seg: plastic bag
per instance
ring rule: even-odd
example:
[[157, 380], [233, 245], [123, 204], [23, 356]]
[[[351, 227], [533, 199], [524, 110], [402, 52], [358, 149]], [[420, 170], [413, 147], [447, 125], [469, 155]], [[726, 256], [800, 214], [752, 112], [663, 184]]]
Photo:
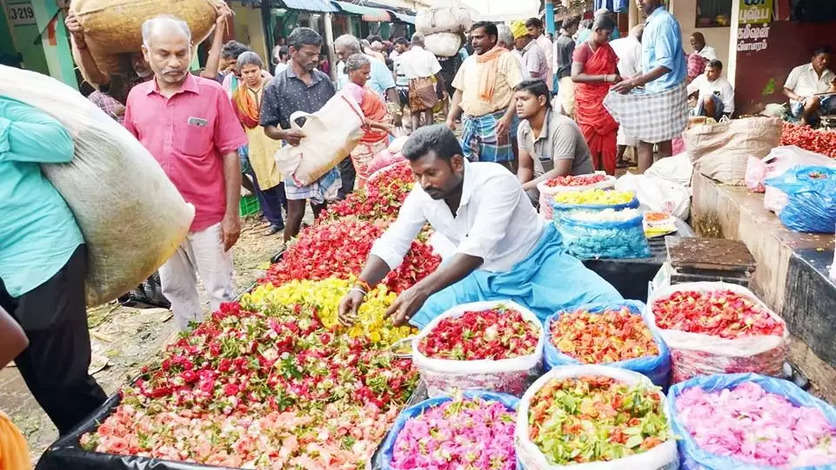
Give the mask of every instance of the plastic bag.
[[[455, 390], [479, 389], [504, 393], [520, 396], [528, 386], [539, 374], [542, 367], [545, 336], [541, 322], [535, 314], [526, 308], [510, 300], [497, 300], [463, 304], [450, 309], [435, 318], [414, 337], [412, 343], [412, 357], [414, 366], [419, 370], [422, 379], [427, 384], [428, 396], [433, 397], [451, 393]], [[421, 340], [425, 337], [445, 318], [459, 316], [468, 311], [479, 311], [498, 307], [502, 306], [519, 311], [525, 319], [540, 328], [539, 339], [535, 351], [530, 355], [498, 360], [477, 360], [465, 361], [429, 358], [420, 352], [418, 347]]]
[[[585, 376], [603, 376], [612, 378], [628, 384], [643, 383], [650, 387], [654, 386], [648, 378], [636, 372], [618, 368], [598, 365], [584, 365], [580, 366], [566, 366], [556, 367], [535, 381], [522, 397], [518, 406], [515, 444], [518, 458], [527, 470], [623, 470], [630, 469], [653, 470], [670, 470], [677, 469], [679, 465], [677, 454], [676, 441], [672, 438], [644, 452], [608, 462], [593, 462], [565, 465], [550, 465], [546, 457], [529, 438], [529, 408], [531, 400], [538, 391], [551, 380]], [[659, 390], [659, 395], [666, 413], [664, 394]]]
[[591, 259], [608, 258], [612, 259], [627, 258], [645, 258], [651, 255], [643, 227], [643, 218], [641, 214], [629, 220], [621, 222], [602, 221], [598, 222], [575, 220], [571, 211], [562, 216], [559, 220], [555, 220], [555, 225], [560, 233], [567, 252], [581, 259]]
[[[293, 178], [296, 183], [303, 186], [310, 185], [348, 156], [363, 136], [363, 115], [355, 103], [340, 93], [333, 97], [319, 110], [313, 114], [297, 111], [290, 115], [291, 129], [302, 131], [305, 135], [297, 146], [286, 145], [278, 150], [275, 155], [275, 160], [282, 174]], [[296, 121], [300, 118], [306, 118], [304, 123], [301, 127]]]
[[[652, 292], [649, 296], [647, 305], [650, 318], [670, 350], [673, 371], [671, 383], [678, 383], [698, 375], [708, 375], [722, 373], [751, 372], [776, 376], [781, 375], [788, 350], [789, 332], [783, 319], [770, 309], [748, 289], [739, 285], [720, 282], [691, 282], [672, 285]], [[706, 292], [728, 290], [751, 299], [774, 319], [784, 326], [782, 336], [766, 335], [744, 336], [733, 339], [721, 338], [704, 334], [658, 328], [655, 320], [654, 303], [676, 292], [689, 290]]]
[[78, 64], [87, 80], [102, 74], [108, 75], [122, 71], [132, 72], [120, 58], [120, 54], [139, 53], [142, 45], [141, 26], [144, 21], [161, 14], [173, 15], [184, 20], [190, 27], [193, 46], [201, 43], [214, 28], [219, 0], [186, 0], [170, 1], [148, 0], [72, 0], [69, 8], [76, 16], [83, 30], [87, 47], [98, 70], [86, 70], [84, 64]]
[[619, 309], [625, 305], [634, 315], [641, 315], [652, 334], [659, 351], [658, 355], [636, 358], [602, 365], [632, 370], [647, 376], [654, 384], [664, 388], [668, 385], [671, 364], [670, 359], [670, 352], [653, 324], [652, 320], [647, 317], [645, 304], [639, 301], [625, 300], [617, 303], [607, 304], [586, 304], [567, 310], [559, 311], [545, 321], [546, 339], [544, 350], [545, 361], [547, 369], [565, 365], [577, 365], [581, 364], [578, 360], [560, 351], [553, 343], [551, 337], [552, 323], [558, 320], [561, 315], [580, 310], [584, 310], [590, 313], [601, 313], [606, 310], [613, 309]]
[[388, 167], [394, 164], [404, 161], [405, 157], [400, 153], [393, 153], [388, 149], [377, 154], [373, 159], [368, 166], [368, 171], [372, 174], [380, 170]]
[[695, 169], [706, 176], [726, 184], [737, 185], [744, 185], [747, 160], [750, 156], [758, 158], [764, 157], [775, 147], [779, 145], [782, 128], [781, 119], [760, 117], [751, 117], [713, 124], [703, 124], [690, 127], [683, 134], [689, 156], [694, 164]]
[[833, 233], [832, 229], [836, 223], [836, 168], [820, 166], [799, 166], [785, 172], [780, 176], [766, 180], [765, 184], [782, 191], [787, 195], [787, 204], [779, 211], [779, 216], [783, 224], [788, 228], [795, 231], [806, 232]]
[[[767, 392], [781, 395], [797, 406], [812, 407], [821, 410], [829, 421], [836, 427], [836, 410], [825, 402], [805, 392], [790, 381], [749, 373], [740, 373], [736, 374], [719, 374], [708, 376], [698, 376], [684, 382], [672, 386], [668, 393], [666, 407], [673, 431], [679, 438], [678, 447], [683, 468], [689, 470], [723, 470], [727, 469], [746, 470], [767, 470], [773, 467], [745, 463], [733, 458], [712, 453], [702, 450], [677, 416], [676, 405], [677, 398], [684, 390], [694, 387], [699, 387], [708, 392], [718, 391], [733, 388], [741, 384], [749, 382], [757, 383]], [[830, 466], [818, 466], [814, 467], [803, 467], [807, 469], [818, 469], [833, 468]]]
[[650, 176], [655, 177], [675, 183], [685, 187], [690, 187], [694, 167], [687, 153], [676, 154], [670, 157], [662, 158], [650, 166], [644, 173], [645, 176]]
[[746, 185], [753, 192], [765, 192], [765, 207], [769, 210], [778, 213], [786, 203], [786, 196], [775, 188], [765, 188], [763, 183], [765, 179], [779, 176], [794, 166], [811, 165], [836, 167], [836, 161], [824, 155], [806, 150], [793, 145], [786, 145], [773, 148], [765, 158], [759, 159], [750, 156], [747, 164]]
[[[451, 396], [442, 396], [434, 398], [430, 398], [404, 410], [399, 414], [382, 444], [380, 451], [381, 456], [380, 463], [380, 470], [390, 470], [394, 452], [394, 448], [398, 435], [405, 425], [407, 421], [423, 414], [426, 410], [440, 405], [453, 399]], [[469, 390], [461, 393], [466, 398], [480, 398], [489, 401], [497, 401], [506, 406], [508, 410], [516, 411], [519, 403], [519, 399], [511, 395], [500, 393], [490, 392], [478, 390]]]
[[564, 215], [574, 210], [602, 211], [608, 209], [617, 210], [615, 211], [626, 209], [634, 209], [639, 207], [639, 200], [634, 196], [629, 202], [620, 204], [571, 204], [559, 203], [553, 200], [550, 201], [552, 208], [552, 216], [554, 221], [560, 218]]
[[568, 191], [581, 191], [589, 189], [605, 189], [614, 187], [616, 180], [614, 176], [606, 175], [605, 179], [600, 182], [588, 185], [578, 186], [548, 186], [545, 181], [538, 183], [537, 188], [540, 195], [539, 204], [541, 215], [547, 220], [552, 220], [553, 216], [553, 210], [552, 206], [553, 196], [559, 192]]
[[764, 159], [760, 159], [750, 156], [747, 160], [746, 172], [744, 179], [745, 184], [748, 189], [753, 192], [764, 192], [765, 189], [763, 183], [764, 180], [769, 168], [765, 162], [769, 157], [765, 157]]
[[194, 208], [187, 204], [153, 157], [129, 132], [72, 88], [48, 76], [15, 68], [0, 66], [0, 94], [34, 106], [50, 114], [65, 126], [73, 138], [75, 146], [74, 159], [68, 164], [42, 164], [42, 171], [67, 202], [74, 215], [88, 246], [88, 271], [86, 281], [86, 304], [93, 306], [113, 300], [141, 283], [172, 255], [186, 236], [194, 216]]
[[426, 50], [431, 52], [438, 57], [452, 57], [457, 54], [461, 47], [462, 41], [462, 37], [460, 33], [440, 32], [425, 35], [425, 42]]
[[667, 213], [684, 220], [688, 218], [690, 209], [691, 193], [689, 188], [673, 181], [646, 175], [636, 175], [628, 173], [617, 179], [615, 189], [622, 191], [633, 191], [640, 203], [651, 211]]

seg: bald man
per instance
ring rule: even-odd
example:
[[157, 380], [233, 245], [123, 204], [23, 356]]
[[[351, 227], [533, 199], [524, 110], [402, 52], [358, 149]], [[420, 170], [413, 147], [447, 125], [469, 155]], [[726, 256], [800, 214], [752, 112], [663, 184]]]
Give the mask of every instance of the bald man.
[[178, 327], [182, 330], [204, 319], [196, 283], [199, 275], [210, 298], [210, 306], [214, 311], [222, 302], [234, 300], [235, 294], [231, 250], [240, 233], [239, 206], [241, 175], [237, 149], [248, 142], [225, 91], [216, 81], [194, 76], [188, 71], [192, 56], [191, 35], [188, 25], [180, 19], [170, 16], [159, 16], [148, 20], [142, 26], [142, 52], [154, 73], [154, 79], [136, 86], [131, 91], [127, 100], [124, 125], [151, 153], [187, 202], [195, 206], [195, 216], [186, 239], [171, 258], [160, 269], [162, 292], [170, 302]]
[[717, 60], [716, 50], [712, 47], [707, 45], [703, 34], [699, 32], [694, 32], [690, 37], [690, 43], [694, 50], [694, 52], [688, 56], [687, 67], [687, 80], [689, 83], [704, 72], [706, 66], [710, 61]]

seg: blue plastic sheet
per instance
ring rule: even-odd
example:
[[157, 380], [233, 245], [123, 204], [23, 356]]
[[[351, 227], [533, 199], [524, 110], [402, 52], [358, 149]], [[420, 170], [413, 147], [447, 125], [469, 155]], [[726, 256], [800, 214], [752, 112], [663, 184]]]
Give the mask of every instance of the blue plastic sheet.
[[[752, 382], [759, 384], [765, 391], [781, 395], [797, 406], [811, 407], [820, 409], [831, 424], [836, 425], [836, 409], [825, 402], [805, 392], [793, 383], [786, 380], [749, 373], [719, 374], [708, 376], [699, 376], [671, 386], [666, 399], [667, 413], [670, 418], [674, 434], [678, 436], [678, 446], [682, 468], [686, 470], [724, 470], [728, 469], [743, 470], [777, 470], [776, 467], [758, 465], [747, 463], [728, 457], [708, 452], [701, 449], [679, 419], [676, 410], [676, 399], [686, 388], [699, 387], [708, 392], [712, 392], [735, 387], [743, 383]], [[834, 469], [833, 465], [797, 467], [794, 470], [817, 470]]]
[[788, 170], [781, 175], [773, 178], [767, 179], [764, 184], [775, 187], [788, 195], [788, 202], [779, 215], [780, 220], [788, 228], [795, 231], [804, 232], [833, 233], [836, 226], [836, 168], [820, 166], [797, 166]]
[[647, 315], [644, 303], [636, 300], [626, 300], [619, 302], [590, 304], [582, 305], [572, 309], [559, 311], [547, 319], [545, 326], [547, 338], [544, 351], [546, 366], [548, 370], [556, 366], [581, 364], [578, 360], [559, 351], [553, 344], [551, 338], [551, 324], [558, 320], [561, 315], [579, 310], [585, 310], [590, 313], [599, 314], [606, 310], [617, 310], [625, 305], [633, 314], [640, 315], [650, 330], [659, 351], [658, 355], [651, 356], [604, 364], [610, 366], [626, 369], [640, 373], [648, 377], [655, 384], [666, 389], [668, 384], [671, 367], [670, 351]]
[[559, 203], [553, 200], [551, 201], [553, 210], [553, 219], [556, 219], [574, 210], [601, 211], [606, 209], [621, 210], [631, 208], [638, 208], [640, 204], [637, 198], [634, 196], [632, 200], [626, 203], [618, 204], [569, 204]]
[[[405, 425], [408, 420], [423, 414], [425, 410], [438, 406], [448, 401], [452, 401], [452, 397], [439, 397], [428, 399], [404, 410], [400, 413], [386, 437], [382, 445], [381, 452], [382, 456], [380, 470], [392, 470], [391, 465], [395, 443], [398, 435]], [[516, 411], [519, 402], [518, 398], [507, 394], [484, 391], [470, 390], [462, 393], [465, 398], [480, 398], [486, 400], [498, 401], [505, 405], [509, 410]], [[521, 468], [518, 462], [518, 468]]]
[[570, 211], [559, 217], [555, 216], [554, 223], [563, 238], [563, 243], [568, 253], [582, 259], [592, 259], [607, 258], [611, 259], [634, 258], [647, 258], [651, 255], [648, 243], [644, 231], [641, 215], [627, 221], [617, 222], [602, 221], [598, 222], [577, 220], [572, 218], [572, 212]]

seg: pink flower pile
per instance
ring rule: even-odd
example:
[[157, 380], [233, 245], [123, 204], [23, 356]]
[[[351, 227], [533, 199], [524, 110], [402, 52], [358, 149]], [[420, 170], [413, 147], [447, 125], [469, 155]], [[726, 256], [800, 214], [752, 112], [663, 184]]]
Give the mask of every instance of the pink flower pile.
[[500, 402], [465, 398], [447, 402], [427, 410], [421, 415], [407, 421], [396, 439], [393, 454], [392, 468], [396, 470], [417, 469], [435, 470], [472, 469], [512, 470], [517, 467], [514, 445], [515, 414]]
[[703, 450], [749, 463], [784, 468], [831, 464], [836, 463], [836, 429], [818, 408], [796, 406], [781, 395], [767, 392], [757, 383], [747, 382], [730, 389], [714, 392], [707, 392], [698, 386], [684, 390], [676, 400], [678, 418]]

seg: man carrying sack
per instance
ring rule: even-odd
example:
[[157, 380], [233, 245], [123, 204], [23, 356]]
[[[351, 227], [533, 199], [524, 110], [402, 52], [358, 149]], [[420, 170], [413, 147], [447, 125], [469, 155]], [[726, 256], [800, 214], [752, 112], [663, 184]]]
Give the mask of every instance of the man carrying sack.
[[469, 161], [484, 161], [500, 163], [511, 169], [513, 165], [514, 155], [510, 141], [510, 131], [514, 114], [513, 90], [522, 80], [522, 74], [518, 63], [509, 51], [497, 45], [498, 31], [496, 24], [488, 22], [478, 22], [471, 27], [470, 37], [476, 55], [470, 56], [462, 65], [455, 77], [453, 84], [455, 90], [446, 124], [451, 130], [455, 130], [455, 121], [463, 113], [462, 121], [464, 128], [462, 137], [463, 153]]
[[[622, 81], [613, 87], [602, 103], [627, 134], [639, 140], [638, 151], [638, 168], [643, 173], [653, 162], [653, 145], [658, 143], [660, 158], [672, 155], [671, 140], [681, 135], [687, 124], [688, 110], [686, 87], [686, 66], [679, 23], [665, 8], [660, 0], [637, 0], [647, 17], [642, 38], [642, 74]], [[643, 86], [643, 90], [630, 91]]]
[[402, 73], [408, 81], [408, 104], [410, 111], [413, 131], [421, 126], [421, 117], [424, 117], [424, 125], [433, 124], [433, 110], [439, 100], [436, 91], [436, 84], [433, 79], [434, 75], [439, 85], [437, 89], [444, 89], [443, 81], [440, 75], [442, 68], [434, 54], [424, 49], [424, 36], [416, 32], [412, 37], [412, 47], [398, 58], [398, 73]]

